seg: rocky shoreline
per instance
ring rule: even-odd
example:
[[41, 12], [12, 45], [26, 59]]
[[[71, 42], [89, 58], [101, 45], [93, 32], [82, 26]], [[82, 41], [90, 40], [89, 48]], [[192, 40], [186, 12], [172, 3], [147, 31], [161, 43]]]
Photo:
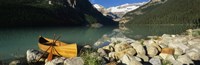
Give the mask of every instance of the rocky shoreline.
[[[40, 64], [51, 65], [91, 65], [90, 62], [94, 63], [99, 61], [99, 65], [124, 65], [122, 64], [129, 65], [150, 65], [148, 64], [157, 65], [178, 65], [189, 64], [187, 65], [194, 64], [192, 65], [197, 64], [196, 65], [200, 63], [200, 29], [191, 29], [187, 30], [184, 34], [178, 35], [163, 34], [162, 36], [148, 36], [147, 39], [135, 40], [126, 37], [120, 30], [116, 29], [110, 34], [109, 35], [105, 35], [100, 39], [92, 46], [89, 45], [83, 46], [82, 52], [78, 55], [80, 56], [75, 58], [53, 57], [55, 58], [50, 62], [45, 62], [45, 57], [38, 61], [43, 62]], [[32, 63], [35, 63], [39, 57], [43, 54], [43, 52], [36, 50], [32, 49], [28, 49], [26, 55], [27, 62], [24, 62], [24, 65]], [[9, 65], [19, 65], [17, 64], [23, 65], [20, 60], [11, 61]], [[81, 55], [85, 53], [87, 54], [83, 55]], [[90, 50], [89, 51], [89, 52], [86, 51]], [[95, 65], [97, 64], [92, 64]]]
[[[116, 62], [116, 64], [123, 63], [121, 64], [132, 65], [141, 65], [145, 63], [148, 63], [154, 65], [167, 65], [165, 64], [180, 65], [186, 64], [188, 65], [192, 64], [193, 65], [198, 63], [199, 65], [200, 61], [199, 62], [200, 58], [200, 29], [189, 29], [184, 34], [178, 35], [163, 34], [162, 36], [148, 36], [148, 39], [134, 40], [126, 37], [120, 34], [109, 38], [105, 36], [103, 37], [104, 39], [104, 41], [98, 41], [93, 45], [97, 47], [98, 47], [98, 48], [97, 52], [98, 52], [100, 57], [105, 57], [107, 61], [108, 60], [112, 62]], [[100, 47], [97, 46], [102, 46]]]

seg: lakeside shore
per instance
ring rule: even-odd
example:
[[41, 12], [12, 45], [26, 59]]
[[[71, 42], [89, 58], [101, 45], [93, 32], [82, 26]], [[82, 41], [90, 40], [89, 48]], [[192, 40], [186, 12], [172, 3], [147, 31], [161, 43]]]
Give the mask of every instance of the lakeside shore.
[[[200, 57], [199, 48], [200, 50], [200, 29], [190, 29], [188, 30], [182, 34], [170, 35], [172, 34], [164, 34], [161, 36], [149, 36], [145, 39], [135, 40], [128, 38], [125, 36], [123, 34], [120, 30], [114, 30], [112, 34], [105, 35], [95, 43], [94, 42], [94, 46], [90, 46], [90, 45], [83, 46], [83, 49], [79, 55], [80, 57], [75, 58], [73, 59], [69, 59], [61, 57], [56, 57], [51, 61], [53, 62], [47, 62], [44, 64], [52, 64], [56, 65], [60, 63], [65, 64], [64, 61], [68, 60], [68, 62], [78, 61], [83, 62], [78, 64], [78, 65], [82, 64], [86, 65], [97, 64], [107, 64], [105, 65], [114, 64], [114, 65], [121, 64], [133, 65], [150, 64], [158, 65], [169, 64], [174, 64], [178, 65], [187, 64], [195, 64], [199, 63]], [[12, 63], [19, 64], [26, 60], [23, 58], [25, 60], [17, 60], [19, 61], [13, 60], [15, 61], [10, 62], [10, 64]], [[44, 59], [40, 61], [44, 62], [46, 60]], [[0, 62], [1, 64], [2, 63], [3, 61]], [[23, 62], [26, 63], [27, 65], [27, 62]], [[30, 60], [33, 61], [35, 60]], [[60, 60], [59, 62], [57, 61]]]

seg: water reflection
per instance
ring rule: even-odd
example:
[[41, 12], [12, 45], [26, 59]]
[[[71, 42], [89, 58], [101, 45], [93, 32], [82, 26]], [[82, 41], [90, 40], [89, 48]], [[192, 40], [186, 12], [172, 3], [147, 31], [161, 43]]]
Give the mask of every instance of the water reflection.
[[37, 42], [38, 44], [38, 36], [42, 35], [42, 36], [50, 38], [53, 38], [54, 33], [55, 34], [62, 37], [59, 40], [69, 43], [76, 43], [80, 45], [87, 44], [92, 44], [100, 38], [104, 34], [111, 33], [114, 27], [107, 27], [97, 28], [81, 27], [51, 27], [53, 28], [48, 27], [42, 28], [1, 28], [0, 31], [0, 60], [3, 59], [9, 58], [17, 56], [21, 56], [25, 55], [27, 49], [32, 49], [30, 48], [37, 49], [38, 49]]
[[180, 25], [134, 25], [130, 27], [126, 27], [129, 29], [125, 31], [124, 34], [128, 37], [136, 39], [146, 38], [146, 36], [160, 35], [165, 34], [180, 34], [184, 32], [188, 29], [194, 29], [200, 27], [197, 25], [184, 25], [178, 24]]

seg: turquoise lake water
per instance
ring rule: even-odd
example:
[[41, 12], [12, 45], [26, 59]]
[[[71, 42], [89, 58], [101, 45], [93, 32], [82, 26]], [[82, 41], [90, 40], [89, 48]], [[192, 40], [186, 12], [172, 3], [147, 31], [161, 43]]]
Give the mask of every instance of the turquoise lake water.
[[[43, 27], [39, 28], [0, 28], [0, 60], [25, 56], [27, 48], [28, 49], [38, 49], [37, 42], [38, 44], [38, 37], [41, 35], [48, 38], [53, 38], [54, 33], [55, 34], [62, 37], [58, 40], [69, 43], [74, 43], [74, 42], [80, 45], [89, 44], [93, 45], [92, 44], [94, 43], [105, 34], [107, 34], [111, 33], [113, 29], [116, 29], [113, 27], [106, 27], [98, 28], [80, 27]], [[172, 34], [179, 34], [186, 31], [187, 29], [194, 28], [198, 28], [198, 26], [179, 25], [132, 25], [134, 26], [127, 28], [131, 31], [126, 31], [125, 34], [126, 36], [135, 39], [139, 39], [147, 37], [145, 36], [153, 35]]]
[[25, 55], [27, 49], [38, 49], [37, 42], [38, 44], [38, 37], [41, 35], [48, 38], [52, 38], [53, 39], [55, 33], [57, 36], [61, 36], [59, 40], [68, 43], [76, 43], [80, 45], [88, 44], [92, 44], [100, 38], [101, 38], [103, 34], [106, 34], [111, 33], [114, 27], [107, 27], [97, 28], [81, 27], [54, 27], [56, 28], [51, 27], [45, 28], [0, 28], [0, 60], [5, 59], [20, 57]]

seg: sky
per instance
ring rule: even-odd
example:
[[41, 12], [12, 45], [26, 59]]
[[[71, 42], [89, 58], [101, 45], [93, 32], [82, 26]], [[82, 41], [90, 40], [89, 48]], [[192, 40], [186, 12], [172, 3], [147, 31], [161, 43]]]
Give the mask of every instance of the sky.
[[150, 1], [148, 0], [90, 0], [92, 4], [99, 4], [107, 8], [109, 7], [116, 6], [128, 3], [132, 3], [145, 2]]

